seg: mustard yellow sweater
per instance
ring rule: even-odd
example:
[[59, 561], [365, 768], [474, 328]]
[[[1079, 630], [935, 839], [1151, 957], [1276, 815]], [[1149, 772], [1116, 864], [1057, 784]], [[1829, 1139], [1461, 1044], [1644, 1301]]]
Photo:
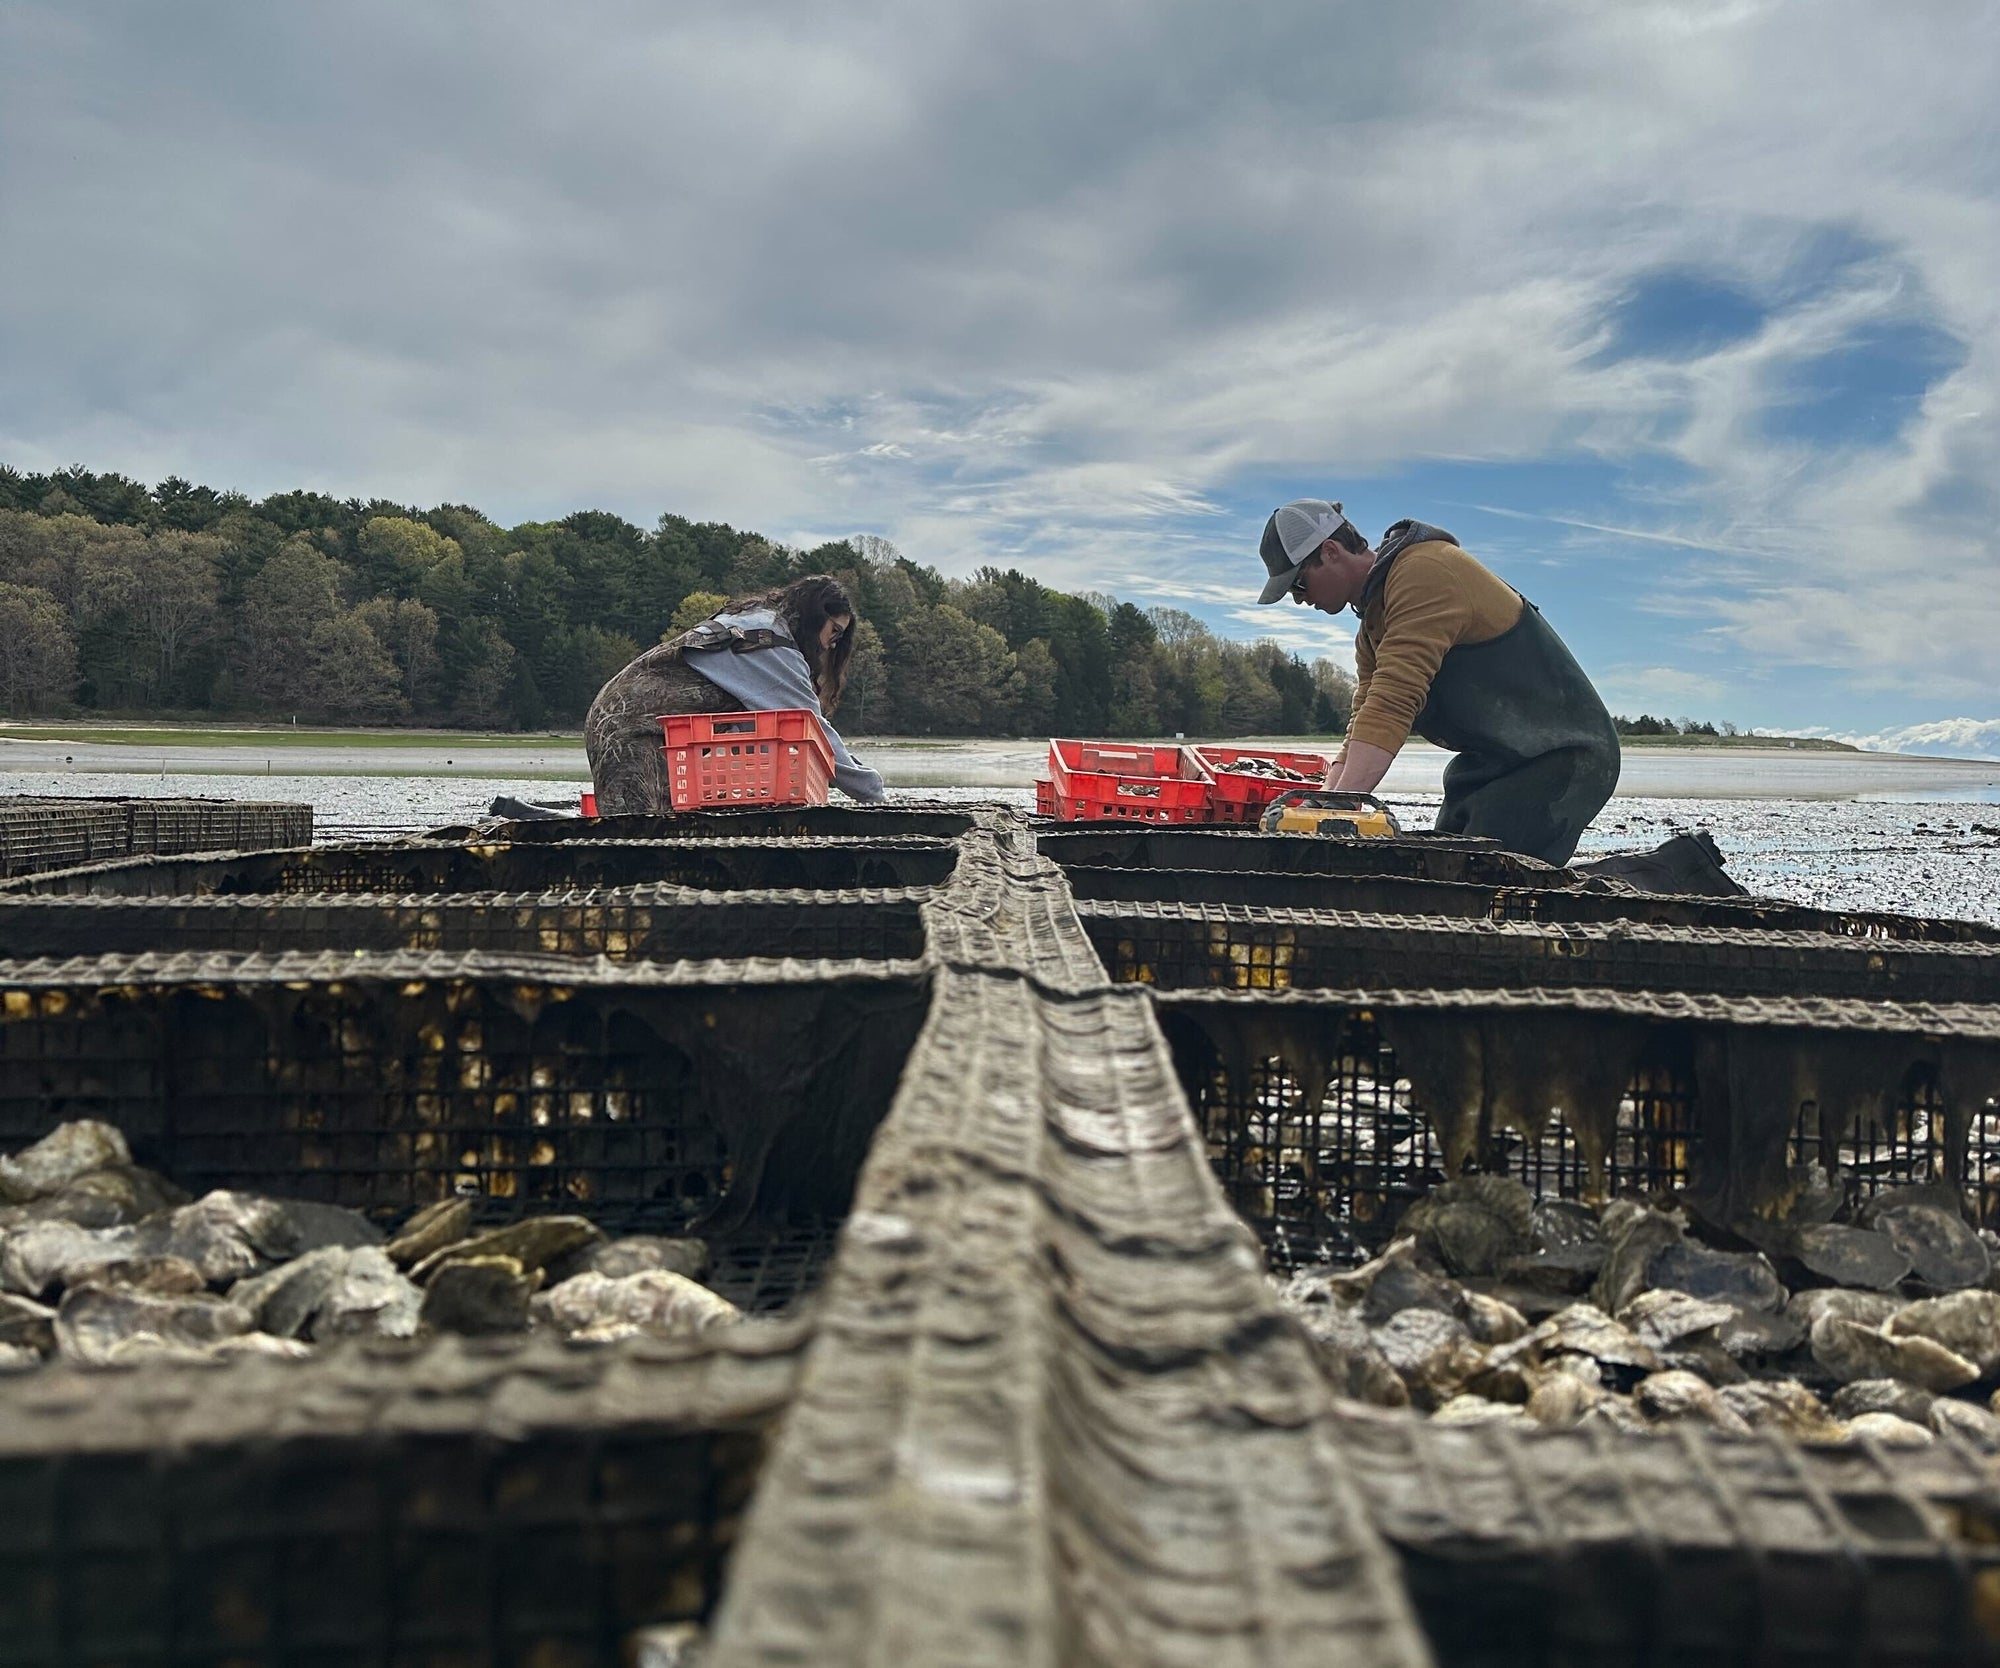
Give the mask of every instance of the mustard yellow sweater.
[[1520, 596], [1461, 548], [1442, 540], [1412, 546], [1394, 560], [1385, 583], [1369, 605], [1356, 640], [1357, 695], [1348, 737], [1394, 752], [1404, 744], [1422, 707], [1442, 659], [1454, 646], [1487, 642], [1515, 626], [1524, 605]]

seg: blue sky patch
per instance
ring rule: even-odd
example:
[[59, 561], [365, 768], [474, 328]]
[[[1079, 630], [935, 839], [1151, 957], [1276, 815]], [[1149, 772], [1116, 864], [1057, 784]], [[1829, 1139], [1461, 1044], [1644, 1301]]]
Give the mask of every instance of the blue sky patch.
[[1611, 364], [1637, 358], [1684, 360], [1698, 358], [1753, 336], [1761, 329], [1770, 311], [1746, 290], [1717, 278], [1686, 270], [1667, 270], [1645, 275], [1610, 308], [1603, 323], [1612, 331], [1612, 340], [1593, 357], [1592, 364]]
[[1915, 413], [1926, 390], [1965, 362], [1966, 347], [1950, 333], [1921, 321], [1905, 320], [1866, 326], [1831, 352], [1787, 366], [1774, 378], [1761, 426], [1770, 437], [1828, 445], [1885, 444]]

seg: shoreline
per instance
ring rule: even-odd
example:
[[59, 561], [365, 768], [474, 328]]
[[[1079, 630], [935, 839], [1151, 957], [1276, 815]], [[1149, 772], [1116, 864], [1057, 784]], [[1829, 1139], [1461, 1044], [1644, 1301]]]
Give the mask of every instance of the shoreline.
[[[182, 727], [143, 732], [107, 726], [104, 740], [80, 740], [72, 726], [62, 735], [19, 734], [0, 727], [0, 793], [17, 777], [232, 777], [502, 778], [557, 783], [589, 780], [580, 737], [396, 731], [208, 731]], [[2000, 762], [1817, 748], [1647, 745], [1626, 748], [1617, 799], [1865, 800], [1881, 796], [1952, 803], [2000, 803]], [[1046, 751], [1042, 740], [856, 737], [853, 748], [897, 789], [1026, 790], [1045, 769]], [[1399, 755], [1381, 789], [1386, 797], [1440, 794], [1448, 753], [1414, 742]], [[1235, 738], [1230, 745], [1271, 745], [1294, 751], [1333, 752], [1326, 738]], [[44, 779], [32, 791], [61, 792]], [[19, 725], [30, 733], [59, 727]]]

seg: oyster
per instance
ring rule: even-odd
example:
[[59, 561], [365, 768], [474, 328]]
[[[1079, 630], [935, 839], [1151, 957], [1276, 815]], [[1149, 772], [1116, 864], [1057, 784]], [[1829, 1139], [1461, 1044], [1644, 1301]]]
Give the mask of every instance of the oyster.
[[532, 1307], [535, 1314], [574, 1336], [593, 1340], [635, 1334], [669, 1337], [689, 1335], [740, 1319], [740, 1312], [725, 1299], [693, 1281], [665, 1270], [648, 1270], [618, 1278], [595, 1273], [580, 1274], [535, 1297]]
[[523, 1331], [528, 1324], [530, 1300], [541, 1283], [541, 1269], [525, 1269], [515, 1257], [500, 1255], [459, 1257], [439, 1265], [426, 1288], [419, 1320], [425, 1330], [476, 1335]]

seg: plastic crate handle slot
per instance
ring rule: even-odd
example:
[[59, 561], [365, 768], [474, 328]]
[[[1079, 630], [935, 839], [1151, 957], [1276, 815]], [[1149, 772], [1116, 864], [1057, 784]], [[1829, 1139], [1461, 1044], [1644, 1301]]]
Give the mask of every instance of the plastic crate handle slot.
[[710, 727], [715, 735], [754, 734], [758, 722], [754, 717], [738, 719], [716, 719]]

